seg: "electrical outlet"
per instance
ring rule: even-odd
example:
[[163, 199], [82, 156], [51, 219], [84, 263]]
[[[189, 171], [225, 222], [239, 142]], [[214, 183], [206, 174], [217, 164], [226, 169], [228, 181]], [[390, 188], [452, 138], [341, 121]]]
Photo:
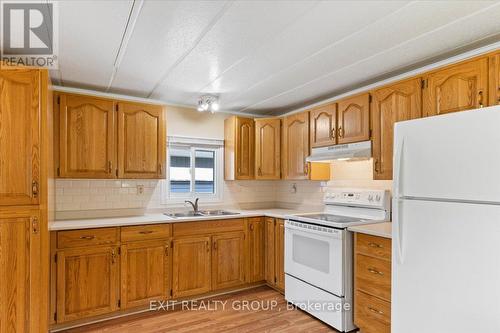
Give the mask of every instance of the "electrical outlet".
[[144, 192], [144, 185], [138, 184], [137, 187], [137, 194], [142, 195]]

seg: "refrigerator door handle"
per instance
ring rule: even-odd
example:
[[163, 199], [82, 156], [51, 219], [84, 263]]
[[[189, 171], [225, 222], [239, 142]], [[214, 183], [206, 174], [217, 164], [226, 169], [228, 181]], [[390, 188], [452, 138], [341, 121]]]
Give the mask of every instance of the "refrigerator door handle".
[[400, 216], [403, 208], [403, 201], [395, 197], [393, 204], [393, 222], [392, 220], [394, 230], [393, 235], [395, 238], [395, 243], [397, 258], [399, 264], [404, 264], [404, 253], [403, 249], [404, 233], [403, 222]]
[[401, 192], [402, 192], [402, 163], [404, 151], [404, 137], [403, 137], [396, 148], [394, 156], [395, 161], [394, 162], [394, 196], [395, 198], [399, 198], [403, 196]]

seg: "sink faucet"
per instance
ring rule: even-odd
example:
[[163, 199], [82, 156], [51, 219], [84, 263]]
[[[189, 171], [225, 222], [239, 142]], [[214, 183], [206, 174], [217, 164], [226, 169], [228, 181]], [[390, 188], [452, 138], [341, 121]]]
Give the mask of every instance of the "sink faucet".
[[191, 202], [193, 201], [185, 200], [185, 203], [189, 203], [193, 208], [194, 213], [198, 213], [198, 204], [199, 198], [196, 198], [194, 202], [195, 203]]

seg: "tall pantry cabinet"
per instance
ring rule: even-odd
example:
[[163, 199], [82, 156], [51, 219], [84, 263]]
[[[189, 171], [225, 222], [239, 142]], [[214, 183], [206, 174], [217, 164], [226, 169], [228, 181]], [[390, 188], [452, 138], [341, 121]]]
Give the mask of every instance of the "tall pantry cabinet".
[[0, 66], [0, 287], [0, 332], [46, 332], [48, 315], [48, 269], [49, 265], [48, 222], [53, 216], [53, 191], [52, 120], [50, 86], [47, 70], [41, 69]]

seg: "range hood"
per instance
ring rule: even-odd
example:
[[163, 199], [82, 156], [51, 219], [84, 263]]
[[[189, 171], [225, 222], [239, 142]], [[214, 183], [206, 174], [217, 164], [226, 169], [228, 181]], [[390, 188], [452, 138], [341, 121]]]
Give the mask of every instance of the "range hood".
[[353, 159], [368, 159], [372, 157], [372, 150], [371, 141], [365, 141], [361, 142], [348, 144], [342, 144], [324, 147], [312, 148], [310, 156], [305, 159], [309, 162], [315, 162], [336, 160]]

